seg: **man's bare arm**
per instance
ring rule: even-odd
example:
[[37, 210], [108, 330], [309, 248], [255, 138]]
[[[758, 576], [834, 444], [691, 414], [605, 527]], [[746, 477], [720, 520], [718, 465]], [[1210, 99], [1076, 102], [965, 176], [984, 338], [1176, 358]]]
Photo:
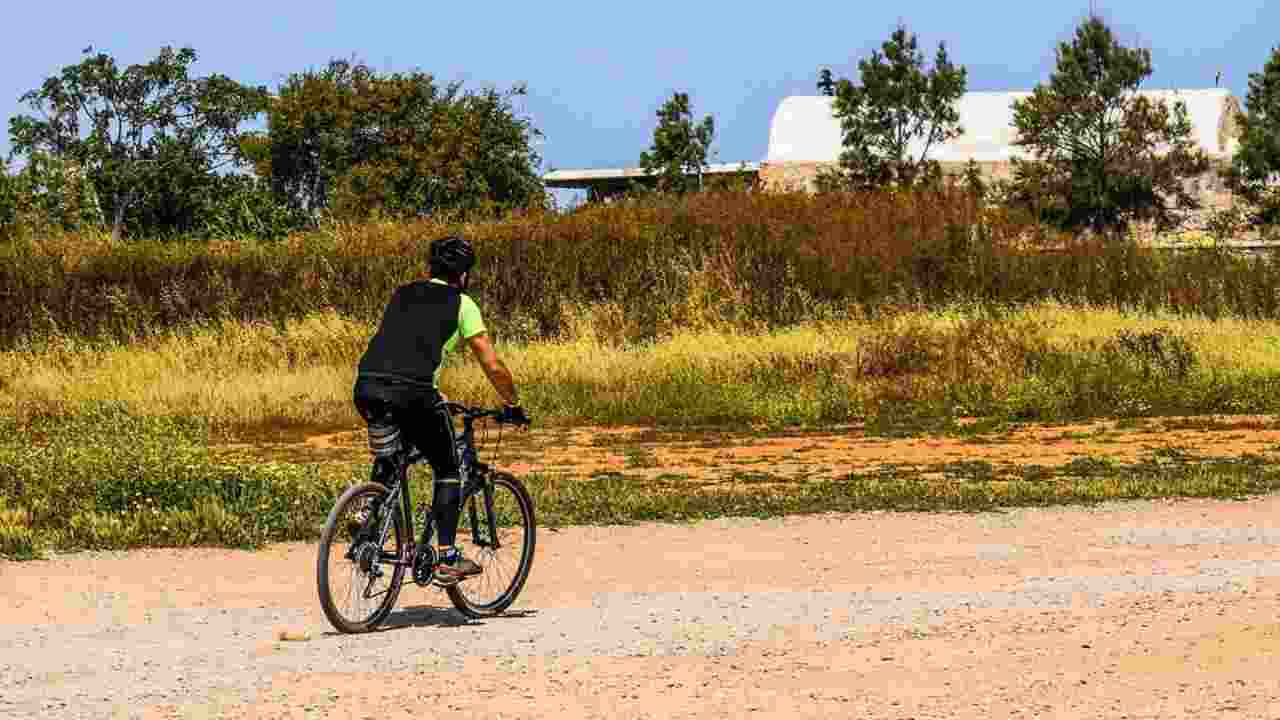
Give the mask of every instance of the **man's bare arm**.
[[480, 333], [466, 340], [472, 349], [474, 355], [497, 392], [509, 405], [519, 405], [519, 400], [513, 377], [509, 370], [498, 357], [486, 333]]

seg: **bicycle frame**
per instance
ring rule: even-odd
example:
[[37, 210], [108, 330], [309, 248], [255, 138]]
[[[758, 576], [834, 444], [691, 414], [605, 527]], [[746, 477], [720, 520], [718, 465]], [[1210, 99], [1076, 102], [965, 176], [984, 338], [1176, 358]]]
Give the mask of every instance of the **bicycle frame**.
[[[489, 414], [454, 405], [462, 410], [463, 430], [457, 441], [462, 488], [459, 502], [465, 504], [478, 491], [482, 492], [489, 540], [482, 538], [475, 503], [467, 504], [474, 542], [478, 547], [491, 547], [496, 551], [501, 545], [497, 529], [497, 519], [493, 508], [494, 490], [490, 466], [479, 461], [474, 434], [474, 421]], [[420, 547], [428, 547], [434, 531], [434, 517], [430, 511], [426, 512], [420, 539], [415, 543], [412, 495], [408, 480], [408, 469], [426, 459], [419, 449], [414, 448], [401, 460], [379, 513], [365, 522], [381, 522], [379, 548], [385, 544], [394, 522], [391, 512], [400, 512], [409, 540], [405, 557], [396, 557], [384, 552], [379, 555], [379, 563], [408, 567], [412, 571]]]

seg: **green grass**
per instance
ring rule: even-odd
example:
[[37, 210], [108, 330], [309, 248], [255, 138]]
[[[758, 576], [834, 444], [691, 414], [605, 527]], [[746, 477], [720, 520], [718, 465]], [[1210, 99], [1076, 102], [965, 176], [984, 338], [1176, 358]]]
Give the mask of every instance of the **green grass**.
[[[267, 542], [315, 539], [334, 499], [348, 484], [366, 478], [367, 467], [359, 463], [324, 466], [317, 463], [228, 463], [214, 458], [206, 447], [208, 429], [194, 424], [130, 416], [117, 407], [105, 406], [75, 421], [33, 427], [24, 435], [6, 431], [0, 444], [0, 555], [15, 559], [37, 558], [48, 550], [117, 549], [146, 546], [209, 545], [255, 547]], [[1171, 497], [1239, 498], [1280, 490], [1280, 470], [1255, 457], [1195, 459], [1176, 447], [1154, 452], [1141, 462], [1126, 464], [1102, 458], [1079, 458], [1057, 467], [996, 465], [981, 461], [944, 463], [933, 466], [887, 467], [875, 473], [850, 474], [833, 480], [813, 480], [805, 473], [792, 478], [761, 471], [741, 472], [714, 484], [671, 473], [648, 479], [618, 471], [573, 478], [535, 474], [524, 478], [535, 498], [541, 523], [547, 526], [665, 521], [678, 522], [709, 518], [874, 510], [985, 511], [1008, 507]], [[429, 473], [414, 472], [414, 497], [420, 502], [429, 499]]]
[[6, 431], [0, 454], [0, 553], [25, 558], [42, 549], [113, 549], [144, 546], [211, 544], [250, 547], [271, 541], [312, 538], [347, 478], [321, 473], [319, 466], [285, 463], [228, 464], [215, 460], [208, 452], [201, 427], [161, 419], [133, 417], [109, 405], [73, 421], [32, 427], [22, 436]]
[[651, 450], [641, 447], [630, 448], [625, 451], [625, 459], [626, 467], [631, 468], [650, 468], [659, 466], [659, 462]]
[[618, 473], [604, 473], [586, 480], [557, 480], [535, 477], [528, 480], [544, 525], [613, 524], [641, 521], [688, 521], [730, 516], [772, 517], [780, 515], [883, 510], [984, 512], [1013, 507], [1100, 503], [1110, 501], [1182, 497], [1243, 498], [1280, 490], [1280, 469], [1242, 461], [1218, 460], [1206, 463], [1171, 466], [1102, 464], [1058, 469], [1038, 469], [1018, 479], [1005, 480], [977, 477], [941, 480], [926, 478], [927, 470], [853, 474], [830, 482], [800, 483], [760, 474], [741, 478], [733, 491], [674, 483], [662, 483]]

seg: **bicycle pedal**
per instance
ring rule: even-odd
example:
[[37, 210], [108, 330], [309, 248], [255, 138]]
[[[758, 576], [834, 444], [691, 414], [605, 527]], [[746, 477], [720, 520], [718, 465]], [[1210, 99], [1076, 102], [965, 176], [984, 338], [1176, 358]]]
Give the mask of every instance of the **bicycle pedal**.
[[474, 577], [478, 577], [481, 573], [466, 575], [459, 577], [453, 577], [436, 574], [435, 583], [438, 587], [445, 588], [455, 586]]

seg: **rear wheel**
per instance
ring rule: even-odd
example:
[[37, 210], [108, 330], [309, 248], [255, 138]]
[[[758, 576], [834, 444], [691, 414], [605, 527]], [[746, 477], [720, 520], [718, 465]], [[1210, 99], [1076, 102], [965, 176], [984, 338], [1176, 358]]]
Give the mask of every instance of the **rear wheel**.
[[[446, 588], [450, 600], [459, 611], [472, 618], [492, 617], [508, 609], [520, 593], [529, 575], [535, 551], [536, 529], [533, 502], [527, 490], [519, 480], [506, 473], [494, 473], [492, 494], [486, 493], [483, 488], [472, 491], [464, 498], [456, 542], [465, 556], [473, 560], [483, 568], [483, 572]], [[493, 531], [488, 522], [486, 508], [488, 501], [492, 503], [498, 542], [494, 543]]]
[[375, 498], [385, 500], [389, 491], [378, 483], [366, 483], [348, 489], [338, 500], [328, 517], [321, 535], [317, 560], [317, 575], [319, 598], [323, 611], [336, 630], [345, 633], [369, 632], [383, 621], [393, 608], [401, 588], [405, 567], [393, 562], [401, 559], [407, 538], [401, 513], [394, 507], [386, 507], [380, 523], [375, 519], [370, 538], [355, 537]]

